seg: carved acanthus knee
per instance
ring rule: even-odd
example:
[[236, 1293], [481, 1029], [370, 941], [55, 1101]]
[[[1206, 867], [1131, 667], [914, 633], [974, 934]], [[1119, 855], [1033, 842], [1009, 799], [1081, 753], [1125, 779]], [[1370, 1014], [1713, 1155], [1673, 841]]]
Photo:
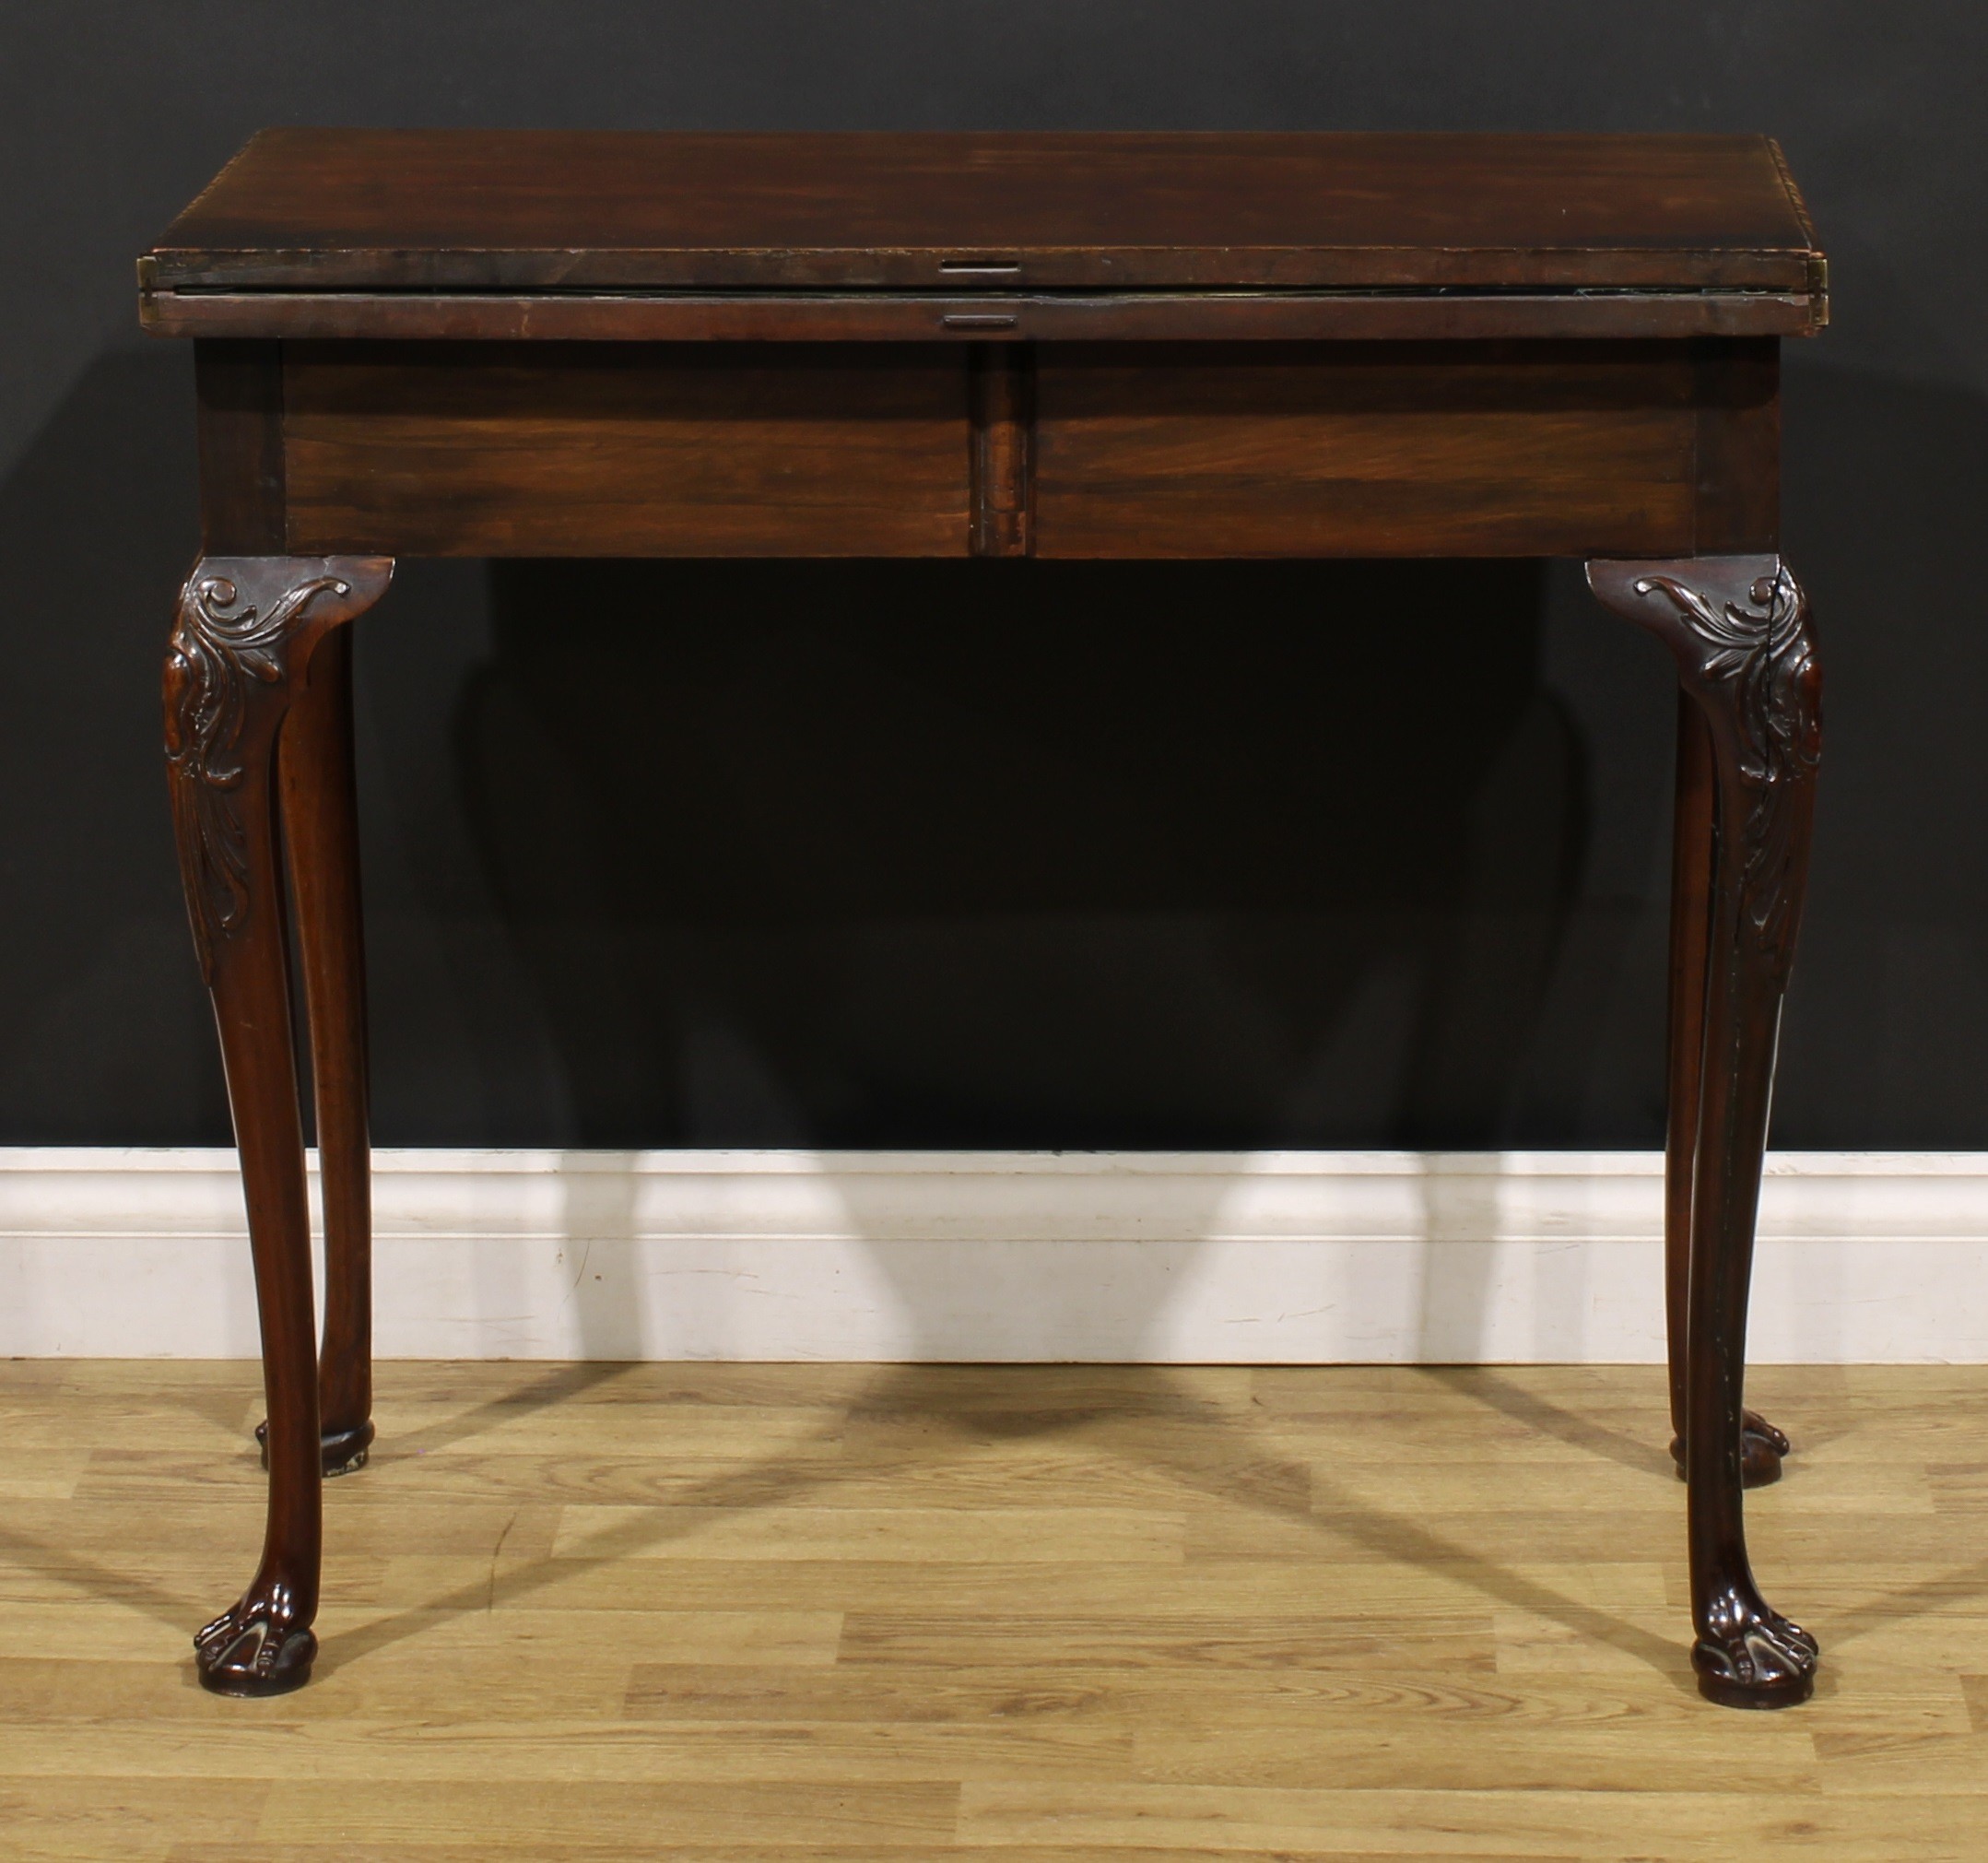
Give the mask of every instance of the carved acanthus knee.
[[1820, 750], [1820, 670], [1806, 596], [1788, 567], [1777, 556], [1741, 556], [1646, 562], [1595, 562], [1588, 564], [1589, 585], [1605, 606], [1656, 633], [1673, 650], [1684, 688], [1702, 706], [1712, 727], [1723, 798], [1739, 804], [1736, 812], [1722, 807], [1722, 822], [1736, 822], [1741, 841], [1741, 920], [1770, 960], [1777, 981], [1784, 981], [1793, 954], [1806, 878], [1808, 820]]
[[174, 819], [194, 934], [204, 974], [211, 984], [217, 949], [244, 927], [250, 909], [248, 828], [241, 799], [244, 784], [265, 779], [270, 750], [294, 687], [323, 633], [366, 611], [385, 590], [394, 570], [390, 559], [348, 557], [313, 558], [203, 558], [183, 584], [164, 667], [165, 741]]

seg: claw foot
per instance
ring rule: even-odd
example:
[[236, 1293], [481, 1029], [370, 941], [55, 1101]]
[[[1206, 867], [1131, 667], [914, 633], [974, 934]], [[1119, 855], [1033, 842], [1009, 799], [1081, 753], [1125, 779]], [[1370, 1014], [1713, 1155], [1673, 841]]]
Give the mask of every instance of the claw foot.
[[310, 1627], [294, 1623], [295, 1610], [285, 1587], [278, 1586], [273, 1598], [253, 1590], [226, 1613], [194, 1636], [197, 1675], [202, 1686], [214, 1692], [239, 1697], [268, 1697], [299, 1689], [308, 1680], [318, 1643]]
[[[366, 1466], [370, 1458], [370, 1448], [375, 1437], [375, 1425], [370, 1420], [349, 1430], [325, 1433], [321, 1439], [322, 1473], [327, 1479], [353, 1472]], [[267, 1425], [265, 1421], [257, 1423], [254, 1433], [264, 1470], [268, 1468]]]
[[[1781, 1480], [1783, 1458], [1791, 1453], [1791, 1443], [1786, 1434], [1750, 1409], [1742, 1416], [1742, 1457], [1743, 1485], [1747, 1488], [1764, 1487]], [[1685, 1476], [1685, 1447], [1681, 1436], [1673, 1440], [1669, 1450], [1680, 1480]]]
[[1772, 1610], [1757, 1598], [1735, 1592], [1722, 1598], [1713, 1610], [1712, 1633], [1700, 1635], [1693, 1646], [1692, 1660], [1701, 1694], [1718, 1704], [1737, 1708], [1771, 1709], [1795, 1705], [1810, 1697], [1819, 1648], [1814, 1636]]

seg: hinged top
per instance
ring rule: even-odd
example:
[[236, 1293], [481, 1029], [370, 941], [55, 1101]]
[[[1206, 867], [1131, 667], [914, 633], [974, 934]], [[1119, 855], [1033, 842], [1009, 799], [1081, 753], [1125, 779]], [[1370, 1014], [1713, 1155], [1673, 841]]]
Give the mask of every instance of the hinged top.
[[1293, 134], [722, 134], [288, 129], [257, 135], [140, 263], [143, 322], [160, 334], [297, 337], [963, 337], [1760, 336], [1811, 331], [1826, 320], [1825, 266], [1777, 147], [1764, 136]]
[[1815, 241], [1775, 146], [1764, 136], [1287, 134], [710, 134], [280, 128], [260, 133], [169, 230], [150, 256], [158, 289], [415, 289], [1052, 287], [1092, 289], [1304, 288], [1811, 289]]

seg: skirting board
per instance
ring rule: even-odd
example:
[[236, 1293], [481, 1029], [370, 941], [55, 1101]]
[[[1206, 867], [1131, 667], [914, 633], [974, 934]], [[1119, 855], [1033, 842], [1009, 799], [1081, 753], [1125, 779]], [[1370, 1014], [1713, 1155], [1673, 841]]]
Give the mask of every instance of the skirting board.
[[[892, 1153], [380, 1150], [375, 1159], [377, 1342], [381, 1357], [453, 1358], [1250, 1362], [1629, 1362], [1663, 1358], [1662, 1159], [1653, 1153]], [[233, 1152], [226, 1150], [0, 1149], [0, 1355], [241, 1358], [257, 1351], [253, 1284]], [[1777, 1153], [1770, 1159], [1756, 1266], [1750, 1350], [1762, 1362], [1988, 1362], [1988, 1154]]]

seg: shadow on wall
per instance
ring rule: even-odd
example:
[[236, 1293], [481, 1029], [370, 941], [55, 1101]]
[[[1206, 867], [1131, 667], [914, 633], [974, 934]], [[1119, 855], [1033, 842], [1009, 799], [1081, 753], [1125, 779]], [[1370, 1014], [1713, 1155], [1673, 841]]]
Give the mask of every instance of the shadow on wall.
[[[1530, 565], [659, 564], [415, 565], [359, 633], [381, 1139], [393, 1143], [1185, 1146], [1654, 1143], [1661, 1035], [1661, 816], [1667, 739], [1618, 729], [1627, 696], [1661, 689], [1662, 659], [1645, 648], [1590, 686], [1566, 653], [1617, 627]], [[1988, 501], [1988, 404], [1970, 391], [1830, 368], [1794, 348], [1788, 370], [1788, 551], [1813, 588], [1827, 654], [1829, 746], [1812, 907], [1789, 1019], [1776, 1142], [1806, 1147], [1988, 1148], [1988, 848], [1972, 830], [1988, 804], [1988, 748], [1976, 720], [1988, 662], [1965, 540]], [[190, 371], [178, 346], [101, 354], [0, 481], [0, 561], [12, 595], [0, 855], [0, 1142], [226, 1142], [219, 1068], [177, 892], [158, 751], [157, 670], [173, 589], [195, 547]]]
[[1498, 1127], [1573, 899], [1585, 826], [1583, 756], [1560, 704], [1540, 683], [1541, 575], [1537, 564], [557, 563], [495, 566], [492, 661], [465, 690], [456, 736], [466, 808], [571, 1090], [577, 1143], [1096, 1148], [1465, 1143]]
[[[1660, 1142], [1669, 671], [1662, 652], [1594, 607], [1568, 571], [1514, 564], [511, 564], [492, 567], [488, 660], [460, 690], [453, 782], [510, 991], [545, 1035], [537, 1064], [559, 1076], [557, 1137], [564, 1144], [1650, 1146]], [[1974, 1057], [1988, 1044], [1988, 848], [1953, 827], [1980, 816], [1988, 752], [1971, 716], [1988, 672], [1965, 556], [1949, 546], [1988, 498], [1988, 404], [1970, 391], [1819, 366], [1795, 348], [1788, 378], [1787, 548], [1816, 595], [1829, 671], [1829, 747], [1814, 894], [1790, 1011], [1774, 1142], [1797, 1148], [1988, 1147], [1988, 1101]]]
[[556, 1260], [514, 1248], [476, 1252], [464, 1302], [479, 1348], [509, 1355], [627, 1363], [655, 1360], [860, 1360], [888, 1362], [1422, 1362], [1587, 1360], [1633, 1336], [1642, 1351], [1662, 1339], [1661, 1184], [1653, 1171], [1640, 1181], [1649, 1225], [1636, 1271], [1643, 1314], [1624, 1327], [1622, 1274], [1611, 1266], [1597, 1298], [1609, 1311], [1597, 1326], [1580, 1235], [1540, 1231], [1536, 1184], [1498, 1154], [1365, 1158], [1366, 1168], [1319, 1173], [1304, 1154], [1175, 1153], [1142, 1163], [1124, 1154], [582, 1151], [558, 1154], [554, 1174], [526, 1164], [504, 1197], [505, 1220], [559, 1242]]

